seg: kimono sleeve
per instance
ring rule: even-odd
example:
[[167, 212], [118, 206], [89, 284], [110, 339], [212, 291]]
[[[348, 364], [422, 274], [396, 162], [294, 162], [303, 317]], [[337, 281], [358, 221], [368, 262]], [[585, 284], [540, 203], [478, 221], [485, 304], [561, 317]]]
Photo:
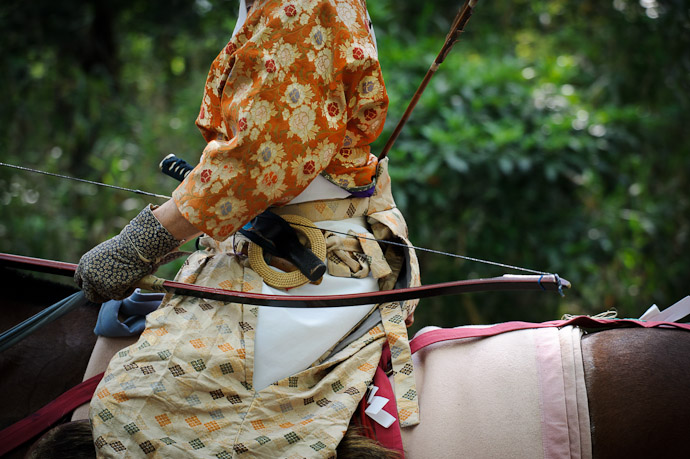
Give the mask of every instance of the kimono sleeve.
[[[269, 206], [284, 204], [299, 194], [320, 173], [325, 170], [340, 152], [346, 139], [368, 145], [381, 132], [387, 106], [387, 98], [375, 50], [371, 43], [365, 9], [360, 1], [312, 1], [303, 2], [271, 1], [250, 14], [244, 26], [214, 62], [207, 81], [202, 109], [197, 122], [208, 143], [197, 166], [173, 193], [173, 198], [182, 215], [200, 230], [218, 240], [224, 240]], [[349, 163], [350, 169], [371, 168], [372, 162], [367, 151], [360, 164]]]

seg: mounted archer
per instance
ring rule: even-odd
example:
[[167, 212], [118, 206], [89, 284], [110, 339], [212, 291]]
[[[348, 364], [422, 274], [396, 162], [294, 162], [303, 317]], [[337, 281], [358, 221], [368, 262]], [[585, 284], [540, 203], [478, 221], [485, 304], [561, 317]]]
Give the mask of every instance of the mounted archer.
[[[405, 325], [411, 324], [420, 282], [416, 256], [407, 237], [407, 227], [392, 198], [385, 151], [378, 161], [368, 149], [383, 127], [387, 101], [365, 5], [358, 1], [296, 3], [271, 1], [241, 7], [240, 21], [230, 42], [212, 64], [197, 124], [208, 143], [199, 163], [162, 207], [147, 207], [115, 237], [83, 255], [74, 277], [88, 298], [95, 302], [126, 297], [136, 284], [174, 254], [181, 243], [204, 232], [201, 250], [188, 259], [176, 279], [186, 283], [243, 292], [309, 296], [313, 292], [360, 292], [360, 298], [387, 299], [335, 311], [308, 311], [251, 307], [249, 301], [239, 304], [187, 296], [193, 288], [172, 286], [186, 295], [169, 296], [150, 317], [140, 340], [114, 357], [92, 403], [90, 416], [98, 455], [166, 453], [182, 448], [189, 455], [224, 455], [251, 451], [257, 454], [331, 456], [372, 378], [385, 343], [390, 348], [396, 389], [397, 419], [402, 427], [419, 423], [413, 368]], [[290, 282], [262, 265], [263, 255], [252, 256], [252, 243], [237, 235], [246, 223], [268, 208], [303, 227], [319, 228], [310, 246], [323, 262], [327, 255], [316, 251], [319, 236], [328, 247], [328, 274]], [[463, 8], [440, 56], [444, 57], [469, 17], [474, 1]], [[532, 279], [530, 284], [562, 286], [557, 277], [543, 281]], [[379, 296], [368, 292], [402, 290]], [[305, 346], [304, 336], [317, 335]], [[398, 245], [379, 246], [387, 240]]]
[[[322, 292], [360, 293], [421, 285], [415, 252], [393, 246], [383, 249], [370, 239], [389, 239], [409, 246], [405, 222], [392, 199], [386, 161], [378, 162], [368, 149], [382, 129], [388, 103], [365, 6], [360, 0], [299, 2], [281, 1], [255, 2], [248, 10], [243, 5], [236, 33], [211, 66], [197, 123], [208, 143], [199, 163], [173, 194], [173, 198], [158, 208], [146, 207], [120, 234], [82, 256], [75, 278], [89, 299], [97, 301], [128, 296], [136, 283], [149, 273], [184, 241], [203, 233], [202, 249], [188, 258], [176, 279], [183, 282], [251, 293], [306, 295]], [[417, 299], [328, 310], [269, 308], [170, 295], [150, 317], [139, 341], [114, 357], [91, 403], [91, 418], [98, 455], [157, 453], [165, 456], [181, 449], [188, 455], [230, 455], [246, 451], [273, 456], [331, 457], [376, 369], [384, 342], [393, 350], [399, 418], [404, 426], [418, 423], [418, 411], [405, 324], [411, 322]], [[329, 272], [316, 284], [294, 285], [262, 279], [254, 262], [241, 255], [250, 242], [236, 234], [246, 223], [269, 207], [284, 218], [294, 214], [316, 226], [328, 245]], [[357, 239], [342, 239], [340, 232], [356, 234]]]

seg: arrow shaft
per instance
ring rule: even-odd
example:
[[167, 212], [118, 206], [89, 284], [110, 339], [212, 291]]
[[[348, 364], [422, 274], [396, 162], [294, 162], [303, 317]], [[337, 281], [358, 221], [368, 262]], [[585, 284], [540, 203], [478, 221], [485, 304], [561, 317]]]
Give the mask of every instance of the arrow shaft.
[[429, 82], [456, 42], [463, 31], [472, 13], [477, 0], [467, 0], [456, 16], [442, 48], [434, 61], [431, 65], [390, 137], [384, 147], [378, 158], [380, 162], [385, 158], [392, 147], [417, 104], [422, 94], [426, 88]]

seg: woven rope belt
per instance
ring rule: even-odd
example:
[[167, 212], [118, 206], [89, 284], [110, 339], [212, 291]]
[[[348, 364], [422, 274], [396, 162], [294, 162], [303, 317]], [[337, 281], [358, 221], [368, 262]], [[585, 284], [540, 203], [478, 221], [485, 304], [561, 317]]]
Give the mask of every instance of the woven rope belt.
[[[251, 242], [248, 249], [248, 254], [251, 268], [262, 277], [265, 283], [272, 287], [284, 289], [297, 287], [308, 283], [309, 279], [297, 269], [289, 272], [280, 272], [270, 267], [264, 257], [264, 253], [263, 248], [256, 244]], [[288, 222], [297, 231], [301, 233], [307, 238], [310, 249], [320, 260], [325, 261], [326, 257], [326, 241], [320, 229], [316, 228], [313, 222], [306, 218], [295, 215], [282, 215], [282, 218]]]

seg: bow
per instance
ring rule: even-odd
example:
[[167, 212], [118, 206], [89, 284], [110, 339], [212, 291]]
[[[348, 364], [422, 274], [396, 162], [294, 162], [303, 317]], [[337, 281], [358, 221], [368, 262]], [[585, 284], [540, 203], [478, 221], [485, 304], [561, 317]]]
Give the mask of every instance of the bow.
[[[376, 241], [396, 245], [400, 245], [407, 249], [416, 249], [532, 273], [534, 275], [508, 275], [485, 279], [465, 280], [362, 294], [332, 296], [277, 296], [237, 292], [169, 281], [151, 276], [142, 286], [153, 290], [226, 301], [232, 301], [265, 306], [317, 307], [344, 306], [386, 302], [491, 290], [555, 290], [562, 294], [562, 288], [570, 288], [570, 283], [557, 275], [470, 257], [387, 241]], [[384, 148], [378, 159], [382, 159], [386, 156], [431, 78], [444, 60], [464, 29], [478, 0], [466, 0], [456, 16], [442, 48], [413, 97], [396, 128]], [[75, 266], [68, 263], [4, 254], [0, 254], [0, 262], [9, 265], [73, 276]], [[170, 198], [167, 196], [99, 183], [12, 165], [0, 162], [0, 165], [118, 189], [160, 198]]]
[[[561, 278], [556, 274], [544, 274], [540, 275], [507, 275], [491, 278], [454, 281], [392, 290], [371, 292], [356, 294], [316, 296], [293, 296], [271, 295], [228, 290], [166, 280], [149, 275], [139, 283], [139, 287], [163, 293], [168, 293], [220, 301], [264, 306], [297, 308], [354, 306], [368, 304], [375, 304], [406, 300], [484, 291], [519, 291], [532, 290], [557, 291], [562, 294], [562, 289], [570, 287], [570, 282]], [[9, 267], [43, 272], [73, 277], [77, 265], [71, 263], [0, 253], [0, 264]]]

